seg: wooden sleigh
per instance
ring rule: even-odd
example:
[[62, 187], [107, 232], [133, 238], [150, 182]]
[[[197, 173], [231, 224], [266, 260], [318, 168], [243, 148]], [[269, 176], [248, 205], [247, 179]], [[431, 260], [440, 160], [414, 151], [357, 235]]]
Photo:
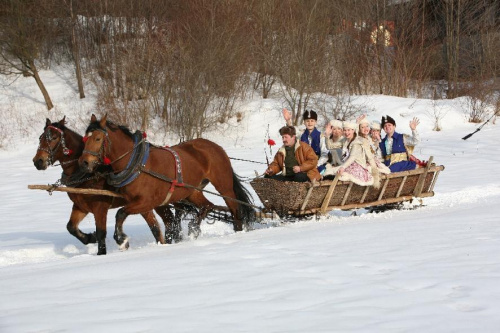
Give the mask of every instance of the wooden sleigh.
[[426, 167], [414, 170], [381, 175], [381, 185], [378, 189], [371, 186], [361, 186], [351, 182], [339, 181], [337, 176], [334, 180], [311, 183], [289, 182], [278, 181], [268, 178], [256, 178], [250, 183], [264, 206], [267, 213], [277, 213], [280, 217], [287, 216], [300, 216], [327, 212], [335, 209], [346, 210], [369, 207], [373, 207], [410, 201], [416, 198], [430, 197], [434, 195], [433, 190], [440, 171], [444, 170], [444, 166], [438, 166], [432, 163], [433, 158], [431, 156]]

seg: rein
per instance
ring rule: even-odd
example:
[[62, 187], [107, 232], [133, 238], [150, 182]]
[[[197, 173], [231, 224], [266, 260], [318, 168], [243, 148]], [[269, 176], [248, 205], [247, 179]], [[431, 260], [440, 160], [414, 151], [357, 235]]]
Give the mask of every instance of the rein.
[[262, 164], [266, 165], [268, 163], [262, 162], [261, 162], [245, 159], [241, 159], [237, 158], [229, 157], [230, 159], [235, 160], [249, 162], [257, 164]]

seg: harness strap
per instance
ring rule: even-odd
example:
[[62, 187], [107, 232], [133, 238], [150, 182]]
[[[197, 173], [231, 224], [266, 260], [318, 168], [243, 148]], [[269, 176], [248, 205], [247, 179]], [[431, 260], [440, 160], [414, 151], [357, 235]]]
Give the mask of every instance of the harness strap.
[[174, 150], [168, 147], [158, 147], [169, 152], [173, 155], [175, 161], [176, 175], [176, 179], [175, 179], [171, 181], [171, 186], [164, 201], [162, 202], [161, 206], [166, 205], [169, 201], [171, 198], [176, 187], [184, 187], [185, 185], [183, 181], [182, 174], [181, 161], [179, 156], [177, 152]]

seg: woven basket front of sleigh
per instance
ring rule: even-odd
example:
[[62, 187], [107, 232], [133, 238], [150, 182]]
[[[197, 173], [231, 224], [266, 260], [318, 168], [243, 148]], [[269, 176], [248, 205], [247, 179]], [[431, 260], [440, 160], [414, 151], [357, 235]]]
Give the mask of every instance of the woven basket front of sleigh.
[[299, 211], [304, 200], [308, 190], [312, 184], [308, 182], [300, 183], [302, 182], [284, 182], [266, 178], [256, 178], [250, 182], [250, 183], [264, 206], [267, 210], [272, 211], [284, 212], [291, 211]]

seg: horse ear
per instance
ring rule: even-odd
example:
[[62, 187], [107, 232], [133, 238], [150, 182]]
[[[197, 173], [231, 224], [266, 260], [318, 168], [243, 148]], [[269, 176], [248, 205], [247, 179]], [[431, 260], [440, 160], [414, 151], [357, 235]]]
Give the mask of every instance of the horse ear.
[[51, 124], [51, 123], [50, 119], [46, 118], [46, 123], [45, 127], [52, 125]]
[[97, 118], [94, 113], [93, 115], [92, 113], [91, 118], [91, 122], [96, 122], [97, 120]]
[[107, 118], [107, 114], [105, 114], [103, 118], [100, 121], [100, 127], [104, 129], [106, 128]]
[[62, 127], [63, 126], [65, 125], [65, 117], [64, 115], [63, 119], [60, 120], [59, 123]]

